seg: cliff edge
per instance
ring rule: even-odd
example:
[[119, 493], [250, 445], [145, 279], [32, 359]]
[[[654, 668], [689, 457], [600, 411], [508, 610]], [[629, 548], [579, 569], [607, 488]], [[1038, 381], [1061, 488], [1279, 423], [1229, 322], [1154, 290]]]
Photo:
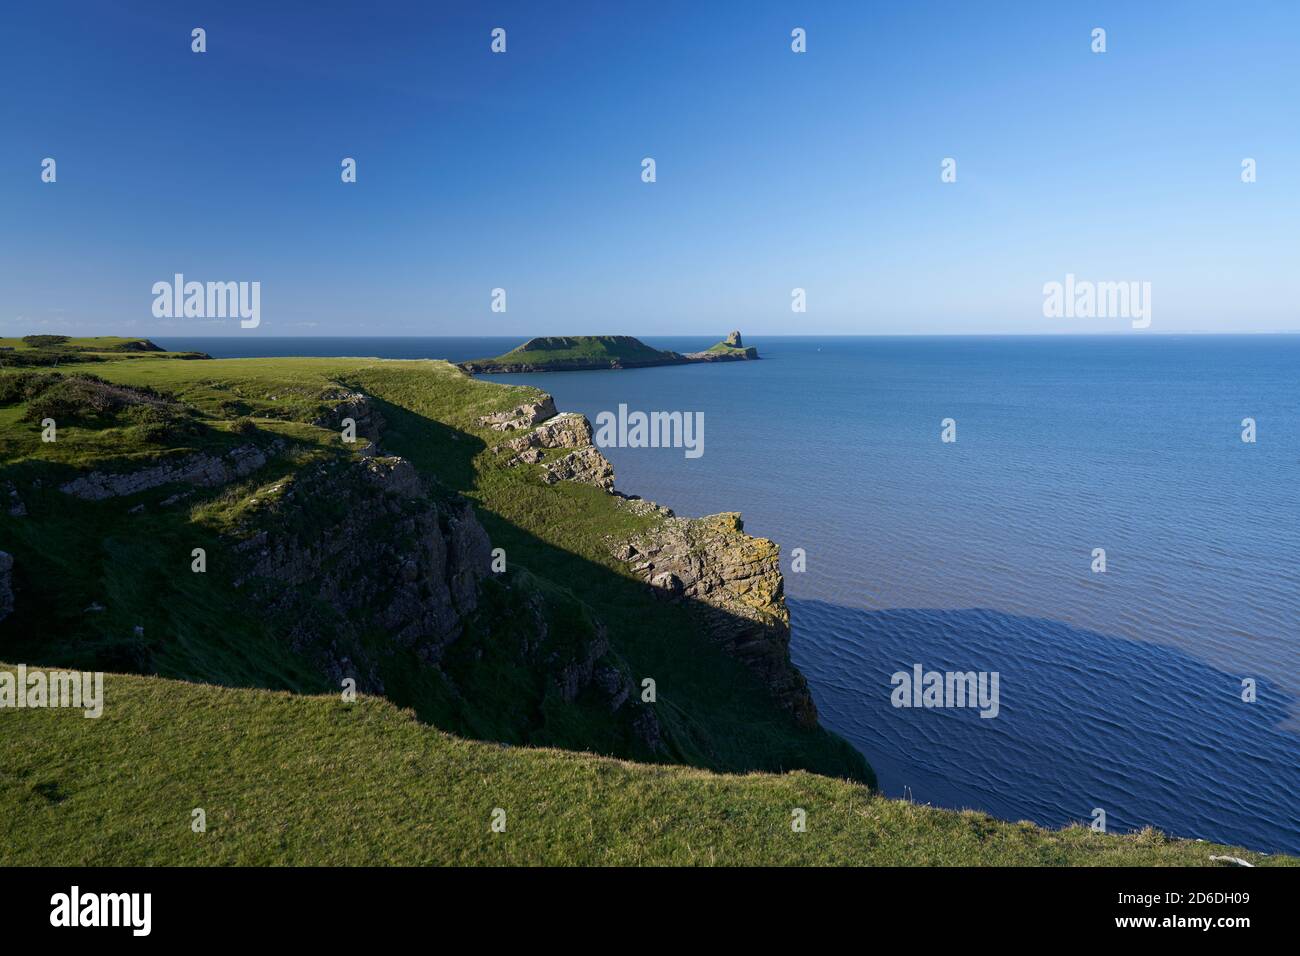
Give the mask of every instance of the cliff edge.
[[[806, 680], [789, 659], [790, 617], [785, 598], [777, 544], [745, 533], [740, 513], [730, 512], [698, 518], [677, 517], [670, 509], [648, 501], [616, 495], [620, 508], [652, 520], [650, 528], [626, 539], [610, 538], [610, 552], [662, 598], [684, 604], [700, 618], [710, 639], [756, 675], [777, 703], [804, 727], [817, 726], [817, 711]], [[522, 433], [495, 447], [509, 467], [535, 465], [542, 469], [542, 482], [575, 481], [590, 484], [614, 495], [614, 468], [592, 442], [592, 425], [583, 415], [556, 412], [553, 397], [543, 394], [538, 402], [521, 405], [508, 412], [480, 418], [478, 422], [500, 432]], [[547, 457], [547, 450], [560, 450], [558, 457]]]

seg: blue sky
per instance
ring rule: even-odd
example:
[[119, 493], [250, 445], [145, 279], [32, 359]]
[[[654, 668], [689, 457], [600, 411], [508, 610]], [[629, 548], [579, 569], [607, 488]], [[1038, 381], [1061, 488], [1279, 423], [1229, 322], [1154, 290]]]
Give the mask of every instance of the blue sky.
[[[0, 336], [50, 330], [86, 335], [720, 334], [733, 326], [754, 334], [1124, 332], [1129, 334], [1300, 329], [1300, 4], [1250, 3], [10, 3], [0, 15]], [[1082, 279], [1150, 281], [1152, 328], [1138, 333], [1122, 319], [1044, 319], [1042, 285], [1071, 273]], [[155, 319], [151, 286], [180, 272], [197, 281], [259, 281], [262, 286], [262, 325], [242, 331], [235, 320]], [[208, 53], [190, 52], [190, 29], [207, 29]], [[358, 183], [340, 182], [340, 160], [358, 160]], [[507, 29], [507, 54], [488, 49], [493, 27]], [[807, 29], [808, 53], [790, 51], [790, 30]], [[1107, 53], [1090, 52], [1090, 30], [1107, 29]], [[791, 288], [807, 289], [808, 312], [790, 311]], [[940, 161], [957, 159], [957, 182], [940, 183]], [[1258, 182], [1240, 182], [1241, 159], [1257, 160]], [[641, 158], [657, 160], [657, 183], [641, 182]], [[508, 311], [489, 310], [493, 287], [507, 289]], [[56, 183], [39, 181], [42, 158], [57, 161]]]

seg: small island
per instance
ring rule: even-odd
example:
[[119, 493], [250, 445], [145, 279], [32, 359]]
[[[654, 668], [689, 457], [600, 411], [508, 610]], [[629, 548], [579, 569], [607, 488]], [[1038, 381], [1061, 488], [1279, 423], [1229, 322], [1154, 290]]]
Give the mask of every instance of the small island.
[[610, 369], [622, 369], [710, 362], [756, 360], [760, 357], [755, 347], [744, 347], [740, 331], [732, 331], [724, 340], [701, 352], [683, 353], [653, 348], [632, 336], [553, 336], [532, 338], [515, 349], [496, 357], [459, 363], [459, 368], [468, 373], [500, 373]]

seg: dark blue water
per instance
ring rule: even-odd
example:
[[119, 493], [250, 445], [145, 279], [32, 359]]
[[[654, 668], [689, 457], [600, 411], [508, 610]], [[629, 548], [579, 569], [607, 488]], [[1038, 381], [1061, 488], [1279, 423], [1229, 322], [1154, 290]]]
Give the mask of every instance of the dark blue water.
[[[1266, 850], [1300, 849], [1300, 336], [1132, 336], [1085, 338], [757, 338], [763, 362], [621, 371], [496, 377], [547, 388], [561, 407], [594, 416], [617, 407], [705, 412], [705, 454], [688, 460], [680, 449], [607, 449], [622, 490], [652, 498], [686, 515], [740, 509], [749, 530], [781, 544], [794, 626], [793, 656], [812, 684], [824, 721], [867, 754], [888, 793], [1057, 826], [1105, 809], [1111, 830], [1144, 826]], [[231, 339], [166, 340], [163, 344], [225, 355], [338, 354], [462, 359], [496, 354], [518, 343], [513, 339]], [[1000, 715], [982, 720], [974, 709], [895, 709], [889, 675], [919, 663], [927, 670], [996, 671], [1000, 676]], [[707, 346], [713, 339], [662, 339], [649, 343], [682, 350]], [[793, 548], [807, 550], [807, 572], [789, 573]], [[1256, 419], [1258, 442], [1241, 442], [1241, 420]], [[957, 442], [939, 441], [944, 418], [957, 421]], [[1107, 573], [1092, 573], [1092, 550], [1106, 549]], [[1241, 701], [1242, 678], [1257, 681], [1257, 701]]]

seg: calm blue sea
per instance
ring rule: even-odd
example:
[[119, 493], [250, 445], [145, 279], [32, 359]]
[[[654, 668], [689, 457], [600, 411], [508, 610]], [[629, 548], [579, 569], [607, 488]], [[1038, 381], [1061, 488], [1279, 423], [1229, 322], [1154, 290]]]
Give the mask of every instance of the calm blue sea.
[[[1057, 826], [1105, 811], [1111, 830], [1154, 825], [1168, 833], [1300, 853], [1300, 336], [1132, 336], [1109, 337], [755, 338], [762, 362], [493, 378], [544, 387], [563, 408], [595, 416], [624, 402], [632, 409], [705, 412], [705, 454], [688, 460], [680, 449], [607, 449], [621, 488], [692, 515], [740, 509], [750, 532], [777, 540], [787, 566], [793, 548], [806, 550], [807, 571], [785, 575], [794, 624], [792, 654], [811, 682], [824, 722], [863, 750], [889, 794]], [[465, 359], [499, 354], [519, 340], [495, 338], [266, 339], [159, 339], [163, 345], [231, 356], [308, 354]], [[917, 664], [928, 670], [998, 672], [1001, 712], [990, 720], [969, 709], [894, 708], [890, 676]], [[706, 347], [717, 337], [646, 339], [652, 345], [683, 350]], [[939, 441], [944, 418], [956, 419], [957, 442]], [[1246, 417], [1257, 421], [1258, 442], [1240, 440]], [[1094, 548], [1106, 549], [1107, 572], [1091, 571]], [[1257, 701], [1242, 701], [1244, 678], [1256, 681]]]

